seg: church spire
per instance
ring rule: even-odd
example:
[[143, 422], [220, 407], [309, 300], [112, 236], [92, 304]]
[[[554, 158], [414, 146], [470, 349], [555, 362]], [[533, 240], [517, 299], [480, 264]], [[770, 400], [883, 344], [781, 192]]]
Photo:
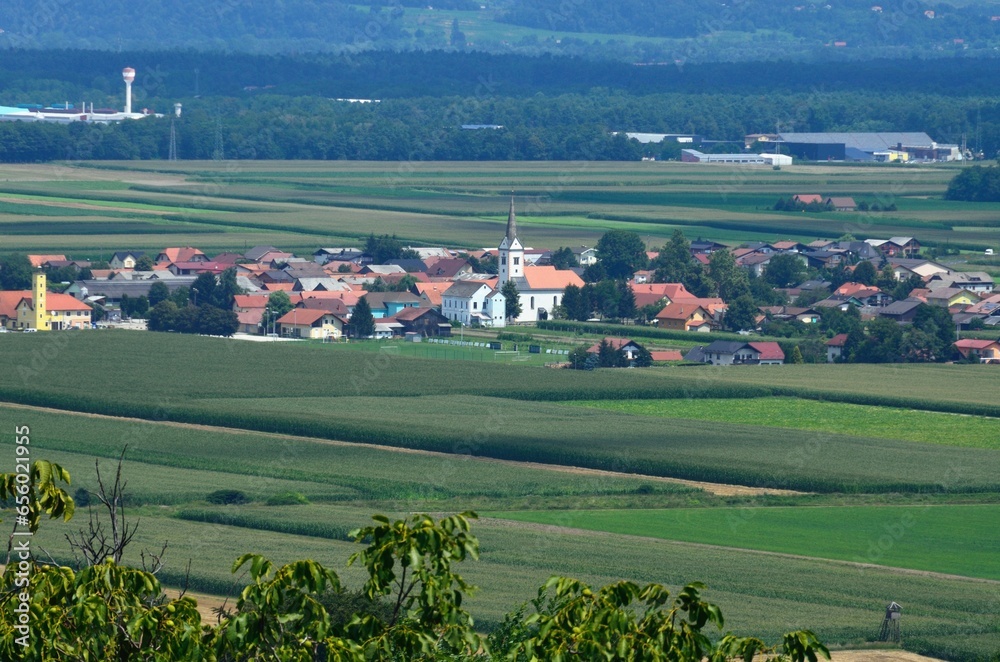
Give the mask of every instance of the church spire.
[[512, 191], [509, 212], [505, 236], [509, 243], [512, 243], [517, 237], [516, 218], [514, 208], [514, 196]]

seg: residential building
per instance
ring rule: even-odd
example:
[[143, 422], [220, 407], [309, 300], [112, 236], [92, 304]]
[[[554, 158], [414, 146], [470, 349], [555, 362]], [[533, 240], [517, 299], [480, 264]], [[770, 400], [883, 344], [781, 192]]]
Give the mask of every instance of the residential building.
[[504, 327], [506, 322], [506, 303], [503, 294], [489, 283], [482, 281], [456, 281], [441, 296], [441, 312], [447, 319], [460, 322], [464, 326]]
[[825, 343], [827, 350], [827, 362], [832, 363], [842, 359], [845, 347], [848, 339], [848, 335], [843, 333], [836, 335]]
[[297, 338], [324, 339], [331, 337], [335, 339], [341, 338], [346, 320], [324, 310], [302, 309], [295, 308], [276, 320], [282, 336]]
[[108, 262], [109, 266], [113, 269], [126, 269], [130, 270], [135, 269], [137, 260], [146, 254], [142, 251], [120, 251], [114, 253]]
[[953, 344], [963, 357], [967, 359], [978, 359], [981, 363], [1000, 364], [1000, 340], [995, 341], [987, 340], [965, 339], [960, 339]]

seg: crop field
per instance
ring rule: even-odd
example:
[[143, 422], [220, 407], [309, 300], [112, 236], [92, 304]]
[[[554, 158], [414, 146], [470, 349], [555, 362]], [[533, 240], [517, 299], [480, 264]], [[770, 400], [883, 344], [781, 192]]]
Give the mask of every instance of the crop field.
[[[395, 515], [416, 509], [451, 513], [478, 499], [484, 510], [499, 511], [518, 499], [530, 499], [524, 510], [535, 510], [558, 497], [568, 497], [572, 508], [604, 508], [608, 496], [633, 492], [645, 498], [672, 498], [709, 507], [634, 512], [637, 527], [648, 512], [652, 526], [635, 536], [581, 531], [587, 512], [555, 510], [557, 528], [490, 518], [473, 525], [482, 545], [481, 561], [464, 564], [461, 571], [482, 589], [467, 604], [482, 628], [497, 624], [505, 612], [528, 600], [551, 574], [565, 574], [599, 585], [623, 578], [677, 587], [696, 578], [710, 585], [706, 597], [721, 604], [730, 630], [773, 638], [790, 628], [811, 627], [830, 645], [854, 646], [873, 637], [888, 599], [904, 604], [908, 649], [928, 651], [952, 650], [954, 659], [971, 659], [998, 646], [996, 604], [1000, 583], [844, 564], [829, 545], [845, 545], [814, 525], [795, 539], [825, 558], [789, 558], [752, 551], [684, 542], [696, 514], [727, 543], [744, 533], [752, 538], [739, 546], [751, 548], [767, 535], [751, 534], [758, 522], [780, 529], [782, 517], [796, 516], [815, 522], [814, 512], [839, 510], [828, 508], [760, 508], [754, 499], [737, 509], [723, 508], [705, 494], [640, 477], [591, 475], [504, 464], [468, 457], [431, 456], [360, 446], [342, 446], [236, 431], [185, 429], [166, 423], [115, 420], [0, 406], [3, 427], [31, 422], [33, 457], [57, 460], [73, 473], [73, 488], [94, 486], [93, 458], [101, 457], [102, 471], [110, 471], [122, 446], [129, 444], [124, 471], [135, 502], [128, 512], [142, 521], [132, 554], [169, 542], [164, 581], [181, 584], [188, 559], [192, 559], [191, 588], [221, 595], [233, 595], [246, 578], [230, 575], [232, 560], [250, 550], [282, 562], [309, 556], [335, 569], [350, 587], [360, 585], [360, 573], [344, 563], [358, 545], [344, 541], [345, 531], [363, 523], [374, 511]], [[947, 547], [940, 536], [977, 527], [970, 541], [987, 541], [994, 528], [975, 511], [995, 516], [995, 506], [921, 508], [847, 508], [839, 521], [846, 527], [852, 513], [898, 513], [905, 533], [876, 563], [906, 567], [904, 551], [931, 560], [931, 569], [946, 573]], [[70, 523], [44, 522], [35, 544], [60, 560], [69, 561], [64, 535], [80, 525], [76, 519]], [[212, 506], [203, 499], [215, 489], [241, 489], [255, 502], [247, 505]], [[291, 491], [307, 495], [310, 505], [266, 506], [266, 498]], [[865, 522], [871, 536], [880, 535], [892, 517], [871, 515]], [[911, 539], [929, 534], [940, 537], [924, 552]]]
[[[130, 248], [153, 248], [184, 241], [208, 250], [235, 250], [257, 243], [310, 252], [321, 245], [358, 244], [368, 233], [395, 234], [411, 244], [441, 244], [470, 248], [494, 245], [503, 228], [509, 192], [513, 188], [525, 238], [537, 246], [592, 245], [607, 229], [634, 229], [653, 247], [661, 246], [677, 227], [687, 234], [731, 243], [752, 240], [835, 238], [849, 232], [860, 238], [917, 235], [925, 245], [945, 243], [972, 250], [1000, 244], [1000, 205], [949, 202], [940, 199], [956, 168], [951, 165], [910, 167], [794, 166], [777, 171], [758, 167], [664, 163], [373, 163], [232, 161], [228, 162], [119, 162], [37, 166], [0, 166], [0, 222], [51, 221], [53, 214], [71, 224], [85, 217], [136, 222], [156, 215], [158, 227], [138, 227], [127, 237], [89, 225], [65, 232], [10, 233], [7, 249], [90, 253]], [[889, 213], [791, 213], [770, 211], [776, 199], [802, 192], [853, 196], [860, 201], [896, 204], [898, 211]]]
[[525, 511], [496, 513], [492, 516], [542, 524], [759, 550], [947, 573], [1000, 581], [1000, 560], [996, 553], [1000, 543], [1000, 533], [994, 525], [1000, 516], [1000, 505], [928, 505], [919, 507], [758, 507], [648, 510], [601, 510]]
[[918, 441], [938, 444], [1000, 450], [1000, 420], [988, 417], [962, 416], [941, 413], [776, 397], [731, 400], [707, 399], [688, 400], [684, 399], [624, 401], [586, 401], [567, 404], [605, 409], [618, 412], [674, 419], [693, 419], [734, 423], [766, 422], [768, 426], [835, 433], [847, 431], [863, 436]]

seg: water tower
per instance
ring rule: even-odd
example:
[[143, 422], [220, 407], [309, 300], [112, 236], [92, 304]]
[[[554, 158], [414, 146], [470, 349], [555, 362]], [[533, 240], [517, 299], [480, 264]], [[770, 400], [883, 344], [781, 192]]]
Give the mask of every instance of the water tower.
[[122, 73], [126, 86], [126, 102], [124, 111], [127, 115], [132, 113], [132, 84], [135, 78], [135, 69], [128, 67], [123, 69]]

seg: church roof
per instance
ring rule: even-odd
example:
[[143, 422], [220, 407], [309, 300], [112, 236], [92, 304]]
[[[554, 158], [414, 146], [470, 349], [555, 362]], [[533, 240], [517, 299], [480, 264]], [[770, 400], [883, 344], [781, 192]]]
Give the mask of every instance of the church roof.
[[511, 244], [517, 237], [516, 218], [514, 210], [514, 199], [512, 194], [505, 236]]
[[[568, 285], [583, 286], [584, 282], [576, 273], [570, 270], [558, 270], [552, 266], [533, 266], [524, 268], [524, 279], [527, 283], [529, 290], [564, 290]], [[518, 282], [518, 287], [524, 291]]]

